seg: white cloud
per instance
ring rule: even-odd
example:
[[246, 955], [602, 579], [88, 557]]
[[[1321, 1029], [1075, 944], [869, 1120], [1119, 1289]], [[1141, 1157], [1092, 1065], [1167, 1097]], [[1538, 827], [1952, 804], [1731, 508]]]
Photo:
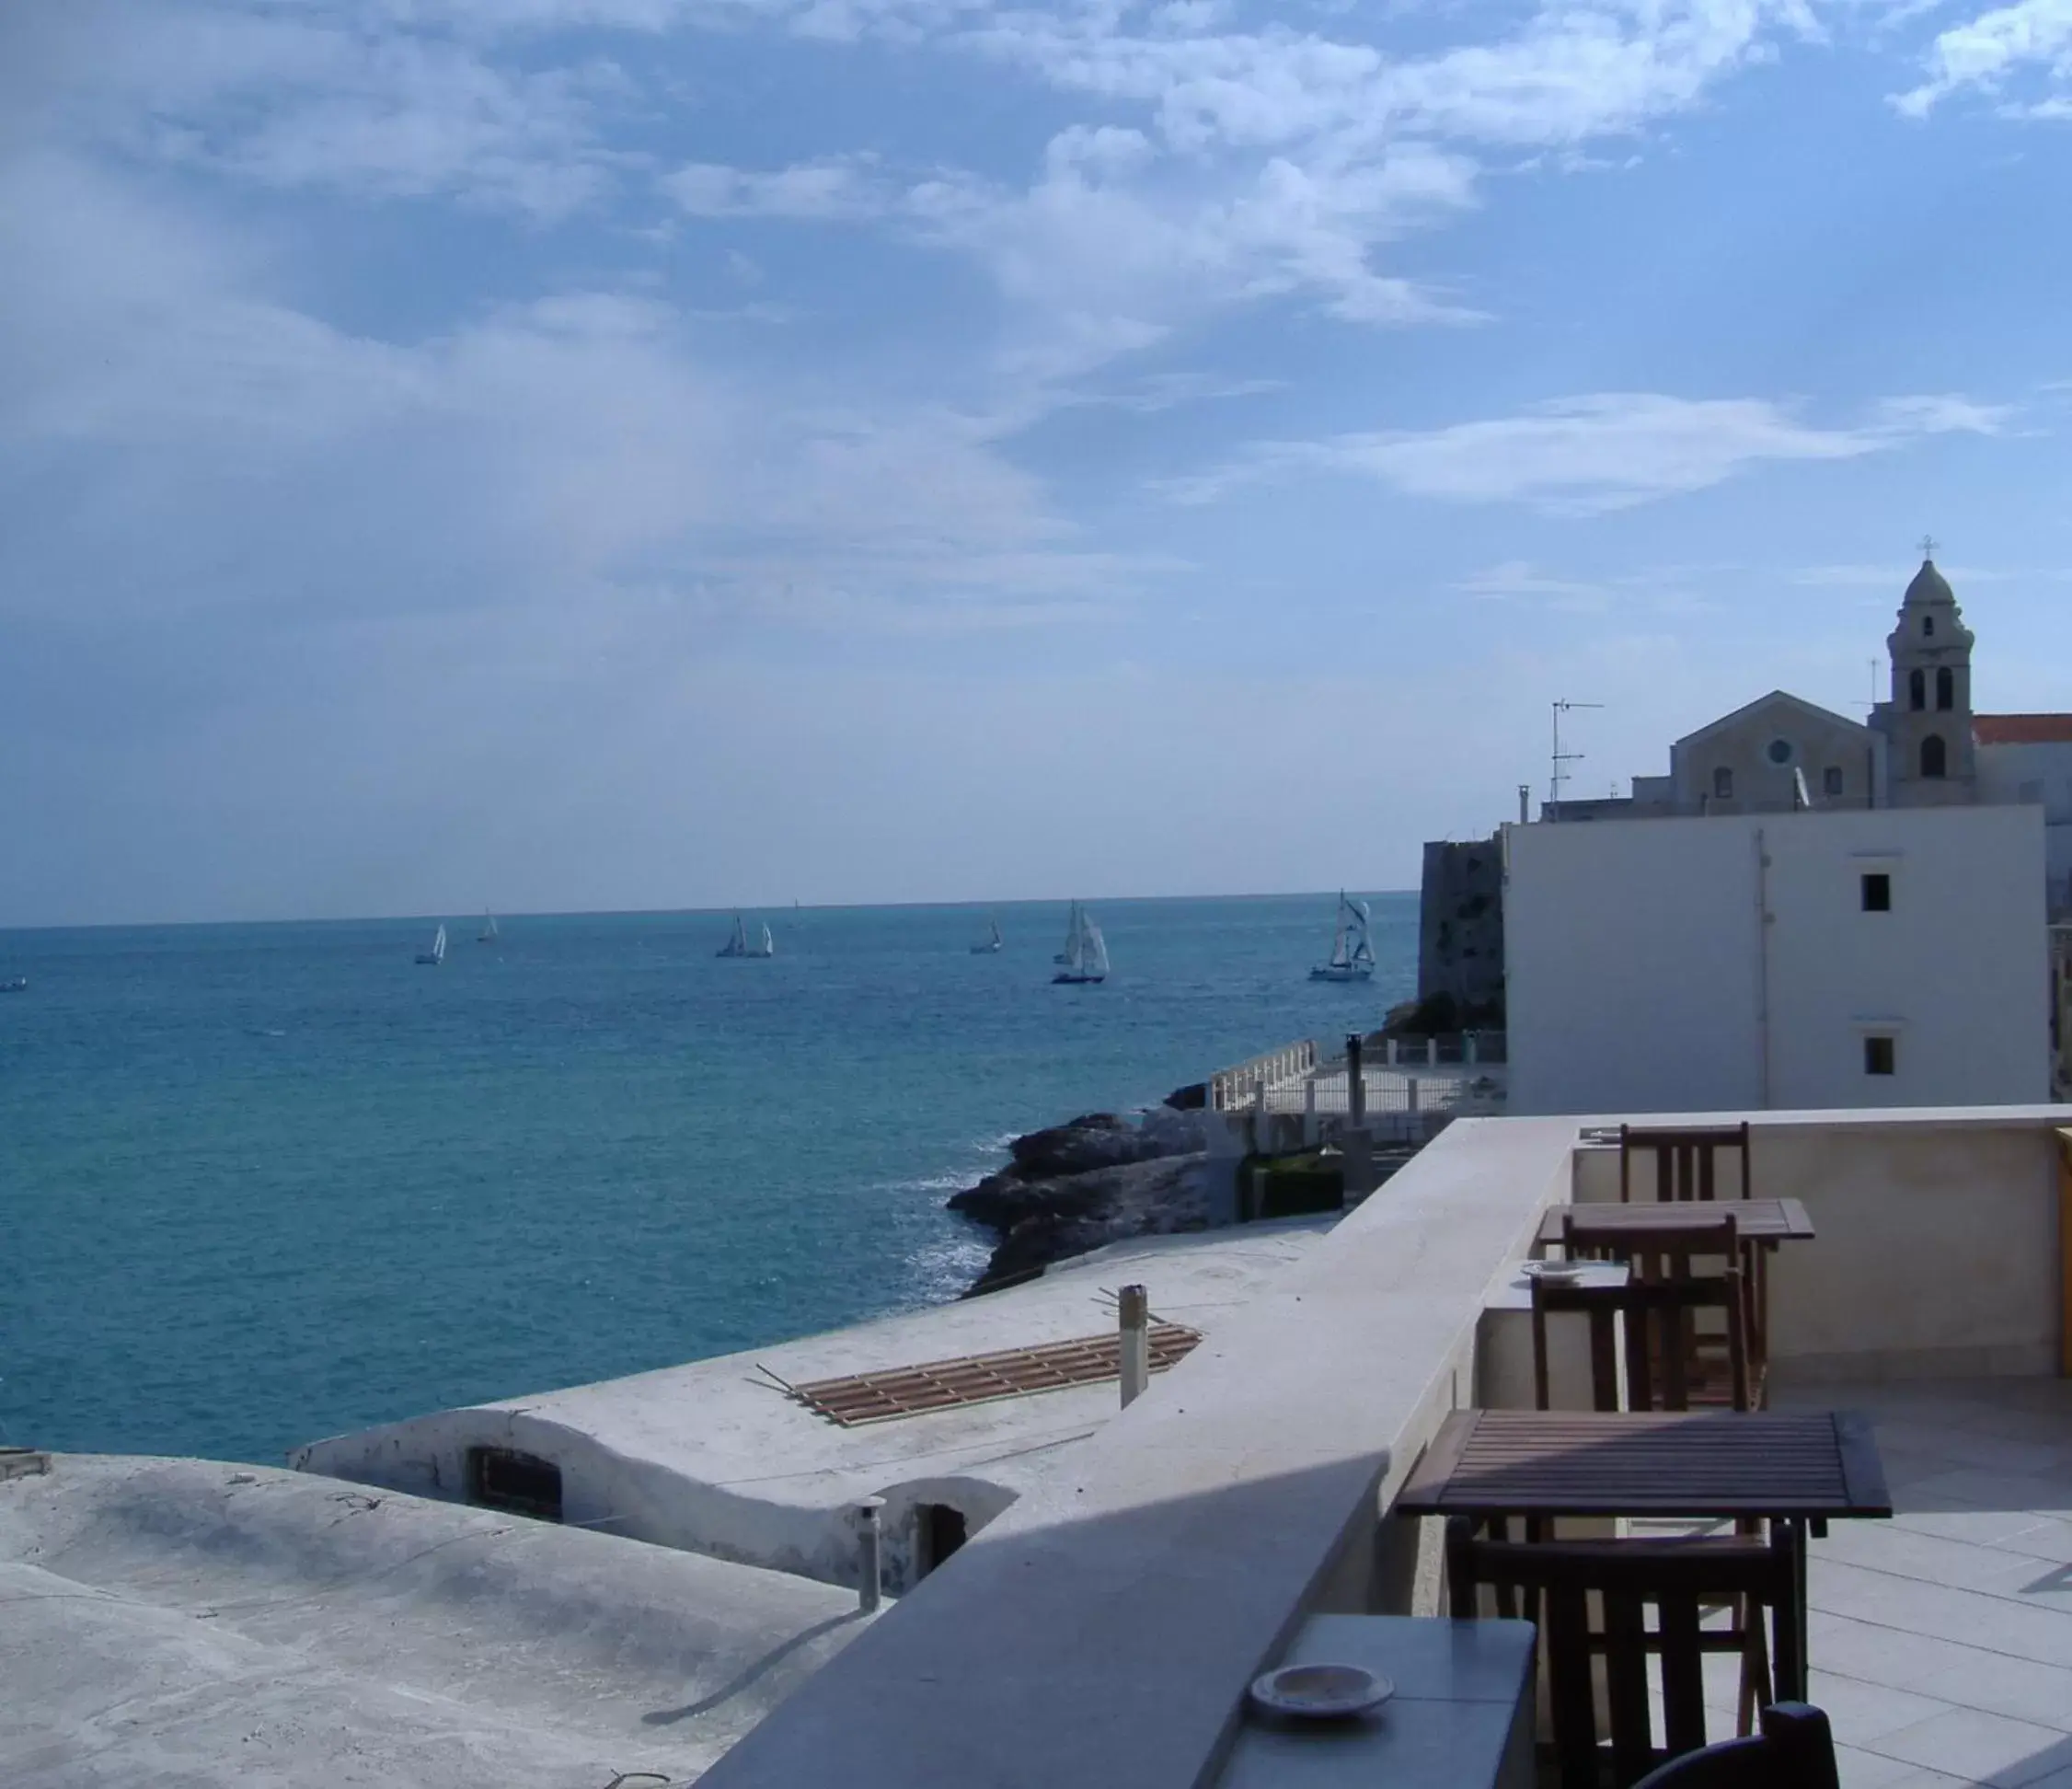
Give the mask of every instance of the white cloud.
[[899, 196], [875, 174], [875, 157], [861, 155], [832, 157], [769, 171], [746, 170], [724, 165], [699, 163], [686, 165], [661, 180], [662, 189], [690, 215], [710, 218], [765, 217], [821, 221], [862, 219], [881, 215], [892, 209]]
[[1886, 399], [1868, 422], [1853, 428], [1814, 427], [1774, 401], [1751, 398], [1695, 400], [1657, 394], [1597, 394], [1548, 402], [1520, 415], [1431, 430], [1345, 434], [1319, 441], [1258, 444], [1219, 469], [1168, 487], [1180, 502], [1207, 502], [1237, 486], [1314, 471], [1369, 477], [1406, 494], [1464, 502], [1525, 502], [1559, 514], [1597, 513], [1709, 487], [1765, 464], [1849, 460], [1946, 432], [1997, 433], [2007, 412], [1954, 397]]
[[41, 613], [148, 610], [162, 603], [298, 615], [535, 603], [581, 606], [614, 586], [698, 592], [749, 618], [761, 594], [782, 592], [794, 617], [834, 591], [855, 610], [1005, 604], [1030, 617], [1044, 599], [1113, 600], [1147, 576], [1147, 564], [1088, 550], [1053, 514], [1042, 487], [998, 451], [996, 423], [920, 398], [844, 401], [839, 386], [803, 368], [797, 382], [742, 379], [672, 307], [633, 293], [581, 290], [490, 310], [443, 334], [410, 344], [346, 332], [273, 294], [237, 241], [64, 158], [42, 157], [0, 175], [0, 262], [34, 274], [0, 283], [0, 467], [25, 479], [90, 452], [97, 476], [11, 522], [9, 601]]
[[[2017, 4], [1993, 8], [1936, 35], [1925, 59], [1928, 80], [1893, 99], [1904, 115], [1924, 118], [1943, 98], [1970, 87], [1997, 93], [2011, 75], [2025, 69], [2038, 69], [2055, 82], [2072, 84], [2072, 0], [2017, 0]], [[2035, 103], [2004, 108], [2020, 115], [2048, 119], [2072, 114], [2072, 92], [2063, 92]]]

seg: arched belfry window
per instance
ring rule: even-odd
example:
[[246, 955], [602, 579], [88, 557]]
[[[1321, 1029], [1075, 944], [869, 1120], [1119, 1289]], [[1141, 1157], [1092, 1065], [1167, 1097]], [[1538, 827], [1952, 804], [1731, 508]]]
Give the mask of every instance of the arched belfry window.
[[1909, 707], [1917, 712], [1926, 709], [1926, 681], [1924, 669], [1917, 668], [1909, 673]]
[[1936, 674], [1936, 707], [1938, 710], [1951, 710], [1954, 706], [1954, 678], [1951, 667], [1938, 667]]
[[1931, 734], [1923, 740], [1920, 751], [1920, 775], [1925, 779], [1941, 779], [1947, 775], [1945, 742], [1940, 735]]

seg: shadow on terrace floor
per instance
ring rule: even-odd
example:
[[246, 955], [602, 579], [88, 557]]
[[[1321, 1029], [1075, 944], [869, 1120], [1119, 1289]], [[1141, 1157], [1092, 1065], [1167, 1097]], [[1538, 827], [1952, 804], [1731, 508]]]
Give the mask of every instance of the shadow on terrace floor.
[[1809, 1551], [1811, 1697], [1830, 1714], [1842, 1751], [1843, 1789], [1918, 1789], [1954, 1784], [2072, 1784], [2072, 1381], [2037, 1378], [1813, 1386], [1776, 1395], [1777, 1405], [1860, 1409], [1873, 1419], [1896, 1514], [1891, 1521], [1836, 1522]]

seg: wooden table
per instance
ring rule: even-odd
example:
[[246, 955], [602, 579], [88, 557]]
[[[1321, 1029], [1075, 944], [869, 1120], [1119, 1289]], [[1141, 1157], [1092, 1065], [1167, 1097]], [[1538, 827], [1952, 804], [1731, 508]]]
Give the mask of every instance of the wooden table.
[[[1830, 1518], [1890, 1518], [1890, 1500], [1869, 1419], [1849, 1412], [1587, 1413], [1469, 1410], [1450, 1415], [1394, 1503], [1396, 1512], [1412, 1516], [1763, 1518], [1822, 1529]], [[1802, 1546], [1795, 1610], [1800, 1681], [1778, 1686], [1784, 1699], [1803, 1700], [1806, 1606]]]
[[1560, 1245], [1572, 1239], [1579, 1247], [1616, 1247], [1622, 1236], [1640, 1230], [1667, 1231], [1716, 1227], [1731, 1216], [1744, 1242], [1767, 1244], [1813, 1239], [1814, 1228], [1801, 1202], [1793, 1198], [1733, 1200], [1578, 1204], [1552, 1207], [1544, 1214], [1537, 1237], [1544, 1245]]
[[1540, 1244], [1617, 1253], [1622, 1242], [1643, 1231], [1659, 1240], [1664, 1233], [1713, 1229], [1732, 1216], [1745, 1257], [1747, 1294], [1745, 1316], [1753, 1358], [1767, 1363], [1768, 1329], [1767, 1258], [1782, 1242], [1812, 1240], [1816, 1232], [1803, 1205], [1797, 1199], [1736, 1199], [1702, 1201], [1596, 1202], [1551, 1207], [1543, 1217], [1538, 1234]]

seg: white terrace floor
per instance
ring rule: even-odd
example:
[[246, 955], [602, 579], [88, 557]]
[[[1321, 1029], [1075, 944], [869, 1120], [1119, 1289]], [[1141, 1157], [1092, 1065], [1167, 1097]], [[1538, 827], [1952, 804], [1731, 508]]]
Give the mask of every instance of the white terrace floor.
[[1810, 1549], [1811, 1699], [1829, 1712], [1842, 1750], [1842, 1789], [1920, 1789], [1945, 1784], [2072, 1784], [2072, 1380], [2003, 1379], [1820, 1388], [1776, 1399], [1777, 1403], [1859, 1409], [1873, 1418], [1896, 1514], [1890, 1522], [1837, 1522]]

